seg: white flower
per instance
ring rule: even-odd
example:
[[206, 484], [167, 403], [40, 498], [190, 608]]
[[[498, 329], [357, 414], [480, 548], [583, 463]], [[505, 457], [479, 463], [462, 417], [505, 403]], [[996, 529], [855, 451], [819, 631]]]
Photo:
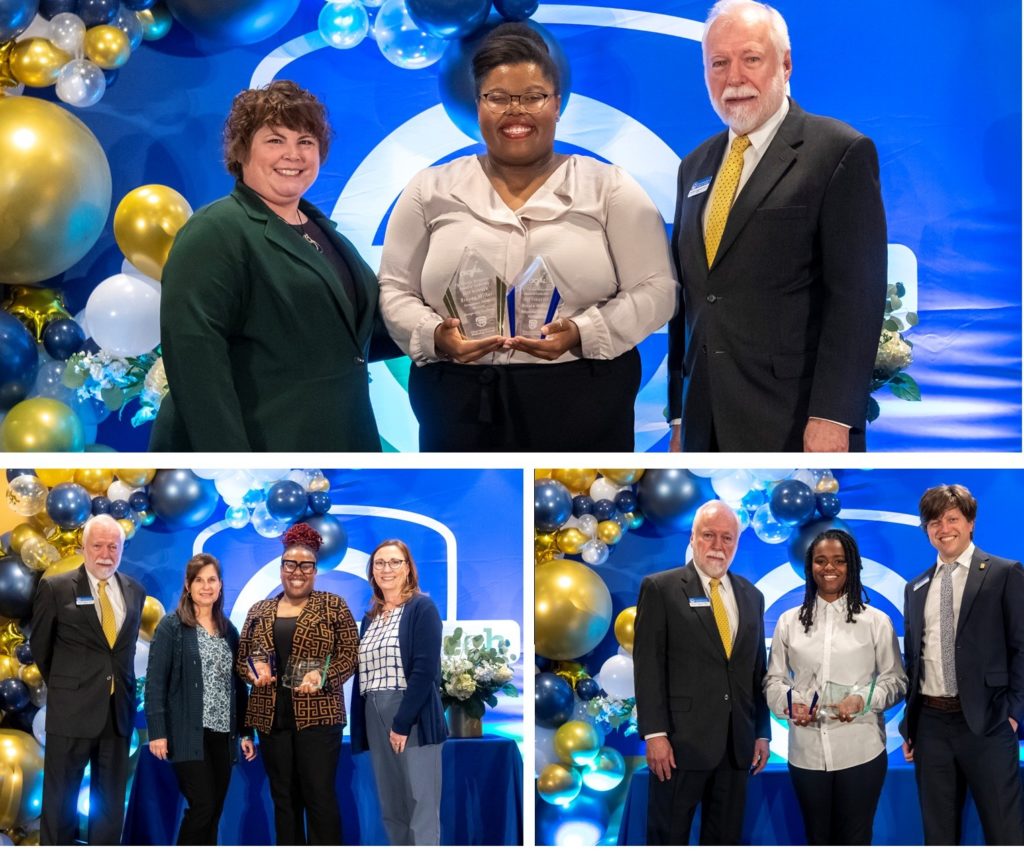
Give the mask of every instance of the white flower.
[[496, 680], [501, 684], [504, 684], [510, 682], [514, 676], [513, 670], [506, 665], [501, 665], [497, 670], [495, 676]]
[[144, 381], [144, 390], [158, 403], [168, 391], [168, 386], [163, 361], [161, 356], [149, 370]]
[[875, 369], [888, 375], [892, 375], [909, 366], [912, 361], [912, 350], [909, 344], [897, 333], [884, 331], [880, 340], [875, 362]]

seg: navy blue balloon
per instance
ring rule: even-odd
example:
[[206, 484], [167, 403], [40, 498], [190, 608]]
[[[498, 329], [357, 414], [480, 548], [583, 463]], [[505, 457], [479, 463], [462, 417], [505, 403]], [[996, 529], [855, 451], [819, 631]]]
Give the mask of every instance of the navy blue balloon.
[[424, 31], [441, 39], [452, 39], [470, 35], [478, 29], [487, 18], [491, 5], [490, 0], [406, 0], [406, 8], [416, 24]]
[[37, 13], [39, 4], [38, 0], [0, 0], [0, 44], [12, 40], [28, 27]]
[[599, 522], [610, 519], [616, 510], [615, 504], [612, 500], [602, 499], [594, 502], [592, 514], [596, 517]]
[[624, 513], [632, 512], [636, 509], [637, 505], [636, 495], [630, 490], [624, 490], [615, 495], [615, 500], [616, 508], [620, 511]]
[[87, 28], [95, 26], [111, 24], [116, 19], [120, 0], [78, 0], [78, 9], [77, 14], [81, 17]]
[[46, 511], [55, 524], [62, 529], [67, 530], [76, 529], [84, 524], [92, 512], [92, 501], [88, 491], [80, 485], [69, 482], [56, 485], [50, 489], [46, 499]]
[[546, 727], [557, 727], [568, 721], [572, 714], [575, 702], [573, 690], [569, 683], [562, 677], [553, 673], [543, 672], [535, 676], [535, 712], [537, 724]]
[[505, 19], [511, 21], [521, 21], [530, 17], [537, 9], [539, 5], [539, 0], [494, 0], [494, 9]]
[[110, 514], [111, 501], [106, 496], [97, 496], [92, 499], [91, 506], [91, 511], [92, 515]]
[[348, 536], [341, 522], [335, 516], [328, 514], [309, 516], [303, 522], [315, 529], [321, 535], [323, 542], [317, 555], [318, 565], [323, 568], [333, 568], [340, 562], [347, 550], [348, 542]]
[[38, 355], [35, 341], [24, 325], [7, 312], [0, 311], [0, 410], [7, 410], [24, 399], [35, 380], [38, 368]]
[[842, 506], [841, 502], [837, 494], [831, 493], [816, 494], [816, 504], [818, 513], [822, 519], [831, 519], [836, 517], [840, 511]]
[[150, 507], [150, 502], [146, 490], [136, 490], [129, 496], [128, 503], [132, 511], [141, 512], [147, 511]]
[[21, 475], [35, 475], [36, 471], [33, 469], [6, 469], [6, 477], [9, 484], [14, 479]]
[[309, 511], [313, 514], [324, 514], [328, 512], [332, 503], [330, 496], [327, 492], [323, 491], [310, 492], [307, 496], [307, 503]]
[[780, 482], [773, 488], [770, 500], [770, 511], [776, 520], [791, 525], [798, 525], [810, 519], [816, 508], [814, 491], [804, 483], [793, 479], [789, 479]]
[[150, 9], [156, 4], [157, 0], [122, 0], [124, 6], [130, 10], [135, 11], [142, 11]]
[[116, 519], [124, 519], [130, 516], [131, 512], [131, 508], [127, 500], [115, 500], [110, 503], [109, 514]]
[[173, 17], [184, 27], [200, 39], [223, 46], [248, 45], [264, 40], [275, 34], [291, 19], [299, 5], [299, 0], [167, 0], [166, 4]]
[[572, 504], [572, 515], [578, 518], [584, 515], [592, 513], [593, 505], [592, 497], [582, 494], [573, 497]]
[[30, 643], [26, 641], [16, 646], [14, 650], [14, 655], [21, 665], [30, 665], [35, 662], [30, 647]]
[[307, 502], [307, 495], [305, 489], [297, 483], [289, 480], [282, 480], [271, 485], [267, 492], [266, 506], [268, 511], [275, 519], [290, 522], [299, 519], [306, 510]]
[[84, 332], [79, 324], [73, 319], [59, 319], [48, 323], [43, 332], [43, 344], [47, 354], [55, 360], [65, 360], [82, 349], [85, 342]]
[[76, 13], [78, 4], [78, 0], [40, 0], [38, 11], [45, 19], [50, 20], [57, 14], [70, 13]]
[[696, 477], [683, 469], [649, 470], [645, 472], [638, 485], [637, 500], [640, 510], [646, 519], [657, 528], [682, 532], [690, 529], [696, 511], [705, 502], [715, 498], [709, 480]]
[[555, 532], [569, 519], [573, 511], [573, 504], [570, 492], [562, 483], [552, 479], [542, 479], [535, 482], [534, 522], [537, 529], [542, 532]]
[[149, 486], [149, 497], [152, 510], [156, 518], [169, 530], [191, 528], [201, 525], [211, 516], [220, 499], [213, 480], [200, 479], [189, 469], [171, 470], [159, 470]]
[[0, 556], [0, 616], [7, 618], [19, 620], [28, 618], [32, 612], [34, 596], [38, 578], [17, 556]]
[[0, 682], [0, 709], [7, 713], [21, 711], [30, 704], [30, 694], [27, 685], [18, 678], [8, 678]]
[[838, 519], [815, 519], [794, 530], [787, 543], [787, 551], [792, 568], [803, 577], [805, 570], [806, 553], [811, 543], [819, 533], [832, 529], [850, 532], [849, 527], [842, 521]]
[[577, 695], [581, 700], [588, 701], [601, 695], [601, 689], [597, 682], [591, 678], [586, 678], [577, 681], [575, 690]]

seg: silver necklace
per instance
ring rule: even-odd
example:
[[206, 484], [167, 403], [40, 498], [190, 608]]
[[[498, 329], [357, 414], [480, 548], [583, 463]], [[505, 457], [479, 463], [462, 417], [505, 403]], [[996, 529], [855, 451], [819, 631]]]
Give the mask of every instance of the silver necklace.
[[[298, 226], [305, 241], [311, 245], [318, 253], [323, 254], [324, 251], [321, 245], [310, 235], [308, 233], [305, 228], [305, 224], [300, 220], [296, 225]], [[297, 217], [302, 216], [297, 213]]]

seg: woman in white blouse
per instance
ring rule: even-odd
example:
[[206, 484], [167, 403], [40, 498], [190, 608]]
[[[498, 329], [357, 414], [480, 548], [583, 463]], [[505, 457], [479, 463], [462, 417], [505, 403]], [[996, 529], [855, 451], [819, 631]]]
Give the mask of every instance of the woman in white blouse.
[[[637, 345], [673, 317], [677, 287], [672, 274], [664, 221], [649, 197], [625, 171], [588, 157], [555, 153], [553, 145], [560, 107], [559, 70], [542, 38], [526, 25], [507, 23], [492, 30], [473, 57], [479, 124], [487, 153], [459, 158], [416, 174], [397, 202], [386, 230], [380, 273], [380, 305], [389, 333], [414, 362], [409, 383], [410, 401], [420, 424], [420, 449], [426, 451], [633, 451], [634, 402], [642, 379]], [[474, 250], [508, 284], [538, 256], [545, 261], [562, 299], [554, 317], [540, 329], [543, 339], [521, 335], [467, 339], [445, 305], [445, 296], [466, 249]]]
[[842, 845], [871, 844], [873, 820], [887, 768], [884, 711], [901, 701], [908, 685], [893, 624], [884, 613], [867, 605], [868, 597], [861, 584], [861, 561], [856, 542], [849, 533], [835, 529], [818, 534], [808, 549], [805, 568], [806, 584], [804, 604], [783, 613], [776, 624], [765, 682], [766, 699], [773, 714], [789, 719], [789, 768], [803, 816], [808, 844]]

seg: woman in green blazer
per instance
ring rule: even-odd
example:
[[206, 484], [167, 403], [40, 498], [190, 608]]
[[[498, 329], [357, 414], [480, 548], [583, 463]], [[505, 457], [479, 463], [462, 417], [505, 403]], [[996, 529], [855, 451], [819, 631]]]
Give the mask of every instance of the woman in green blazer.
[[370, 401], [368, 367], [374, 335], [392, 350], [373, 357], [397, 356], [400, 352], [385, 336], [378, 312], [378, 288], [375, 275], [325, 215], [301, 197], [315, 180], [330, 143], [325, 107], [310, 93], [290, 81], [276, 81], [263, 88], [243, 91], [235, 98], [224, 129], [226, 167], [239, 180], [230, 195], [198, 210], [178, 233], [162, 275], [161, 336], [169, 393], [163, 402], [151, 436], [150, 451], [381, 451], [380, 441]]

